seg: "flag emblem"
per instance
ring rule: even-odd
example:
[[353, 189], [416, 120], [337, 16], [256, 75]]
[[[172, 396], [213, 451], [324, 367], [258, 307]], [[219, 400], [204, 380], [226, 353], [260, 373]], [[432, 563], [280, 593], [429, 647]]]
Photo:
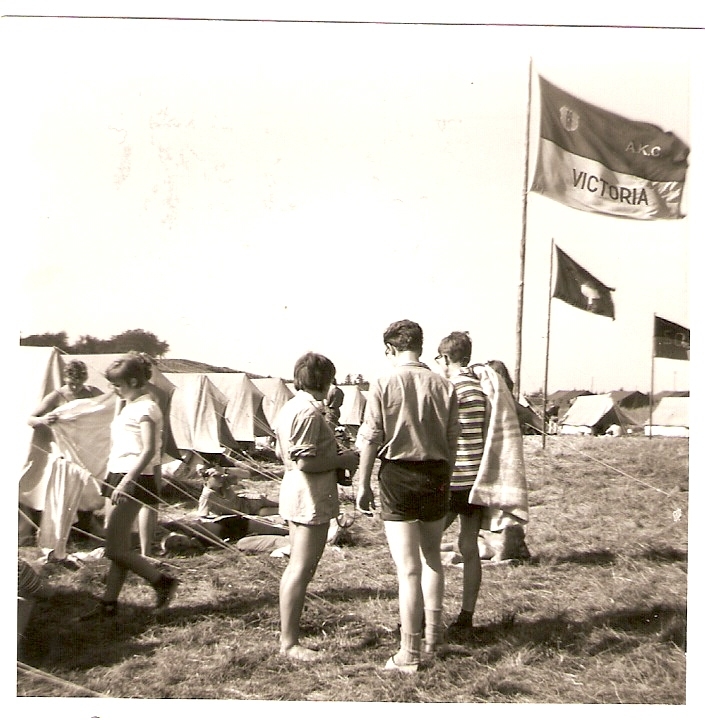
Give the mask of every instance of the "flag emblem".
[[567, 132], [573, 132], [577, 130], [579, 126], [580, 116], [572, 109], [564, 105], [560, 109], [560, 119], [562, 125]]
[[536, 169], [531, 190], [576, 209], [638, 219], [675, 219], [683, 217], [680, 210], [690, 148], [675, 135], [649, 123], [631, 120], [582, 101], [540, 78], [541, 96], [540, 135]]

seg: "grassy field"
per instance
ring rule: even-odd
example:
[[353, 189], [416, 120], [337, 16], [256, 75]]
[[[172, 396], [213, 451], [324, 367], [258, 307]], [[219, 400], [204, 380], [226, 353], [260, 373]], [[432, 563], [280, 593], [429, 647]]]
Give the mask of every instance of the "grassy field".
[[[278, 655], [278, 582], [287, 559], [220, 549], [162, 558], [183, 583], [171, 607], [159, 616], [151, 614], [152, 591], [131, 575], [123, 592], [124, 607], [117, 622], [70, 622], [89, 607], [101, 592], [107, 561], [98, 559], [74, 570], [54, 564], [42, 570], [57, 594], [38, 605], [18, 654], [17, 696], [22, 697], [57, 697], [166, 698], [404, 703], [601, 704], [683, 705], [686, 701], [686, 606], [688, 571], [689, 440], [635, 437], [594, 438], [551, 436], [543, 450], [540, 437], [524, 438], [531, 514], [526, 539], [533, 558], [517, 564], [485, 563], [473, 638], [413, 676], [400, 676], [380, 669], [398, 646], [396, 579], [379, 518], [357, 517], [340, 545], [327, 547], [312, 585], [302, 619], [305, 643], [325, 651], [325, 661], [301, 666]], [[451, 564], [446, 571], [446, 622], [459, 610], [462, 571]], [[261, 489], [276, 498], [276, 481], [261, 479]], [[342, 495], [344, 509], [353, 513], [352, 494]], [[36, 559], [37, 548], [20, 548], [21, 555]], [[448, 529], [446, 540], [454, 541], [458, 523]]]

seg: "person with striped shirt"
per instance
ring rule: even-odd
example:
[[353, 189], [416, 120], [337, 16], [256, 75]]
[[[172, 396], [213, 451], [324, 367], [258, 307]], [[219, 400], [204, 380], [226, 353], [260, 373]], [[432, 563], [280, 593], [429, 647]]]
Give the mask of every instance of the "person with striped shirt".
[[448, 629], [449, 636], [458, 635], [472, 628], [474, 612], [482, 580], [482, 567], [478, 544], [478, 538], [482, 515], [482, 506], [469, 504], [469, 496], [478, 473], [483, 454], [489, 411], [487, 399], [480, 386], [480, 381], [469, 366], [472, 353], [472, 341], [468, 333], [456, 331], [441, 339], [436, 360], [444, 376], [452, 382], [456, 389], [460, 427], [455, 464], [450, 483], [450, 509], [445, 521], [446, 530], [459, 516], [460, 526], [458, 539], [459, 551], [463, 558], [463, 588], [461, 609], [458, 616]]

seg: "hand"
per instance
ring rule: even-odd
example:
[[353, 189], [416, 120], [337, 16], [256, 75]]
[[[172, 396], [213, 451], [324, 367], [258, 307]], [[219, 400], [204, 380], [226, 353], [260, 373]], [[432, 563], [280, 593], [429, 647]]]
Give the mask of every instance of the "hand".
[[372, 516], [372, 511], [377, 508], [376, 507], [374, 499], [374, 495], [371, 489], [361, 486], [358, 491], [357, 500], [357, 508], [364, 514]]
[[351, 475], [355, 473], [359, 464], [359, 456], [357, 452], [352, 450], [346, 450], [339, 454], [338, 458], [341, 462], [340, 467], [349, 471]]
[[133, 481], [124, 482], [124, 478], [114, 489], [111, 498], [112, 505], [118, 505], [130, 499], [128, 493], [132, 491]]
[[55, 413], [52, 412], [44, 416], [42, 419], [43, 424], [50, 425], [48, 426], [52, 425], [57, 422], [58, 417]]

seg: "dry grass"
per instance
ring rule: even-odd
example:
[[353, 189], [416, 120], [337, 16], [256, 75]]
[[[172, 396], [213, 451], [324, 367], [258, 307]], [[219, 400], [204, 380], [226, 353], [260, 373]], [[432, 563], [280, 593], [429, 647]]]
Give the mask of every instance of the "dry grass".
[[[148, 611], [152, 592], [138, 579], [130, 577], [123, 594], [126, 606], [117, 623], [70, 623], [101, 591], [106, 562], [96, 561], [74, 571], [61, 566], [45, 567], [57, 596], [39, 605], [20, 652], [21, 661], [54, 677], [18, 671], [18, 696], [85, 697], [95, 693], [116, 698], [176, 698], [382, 702], [399, 703], [685, 704], [688, 482], [688, 441], [676, 439], [551, 437], [543, 451], [540, 437], [526, 437], [525, 442], [531, 517], [526, 539], [533, 559], [520, 564], [485, 564], [474, 638], [412, 677], [386, 673], [380, 668], [397, 646], [396, 578], [379, 518], [358, 517], [343, 545], [325, 550], [303, 614], [304, 642], [325, 652], [325, 662], [301, 666], [278, 656], [278, 581], [287, 559], [222, 550], [164, 558], [184, 583], [172, 606], [158, 618]], [[453, 565], [446, 570], [446, 617], [450, 620], [460, 606], [461, 570]], [[263, 489], [276, 494], [276, 482], [261, 480]], [[458, 529], [455, 523], [446, 535], [452, 541]], [[343, 505], [351, 511], [350, 494]]]

